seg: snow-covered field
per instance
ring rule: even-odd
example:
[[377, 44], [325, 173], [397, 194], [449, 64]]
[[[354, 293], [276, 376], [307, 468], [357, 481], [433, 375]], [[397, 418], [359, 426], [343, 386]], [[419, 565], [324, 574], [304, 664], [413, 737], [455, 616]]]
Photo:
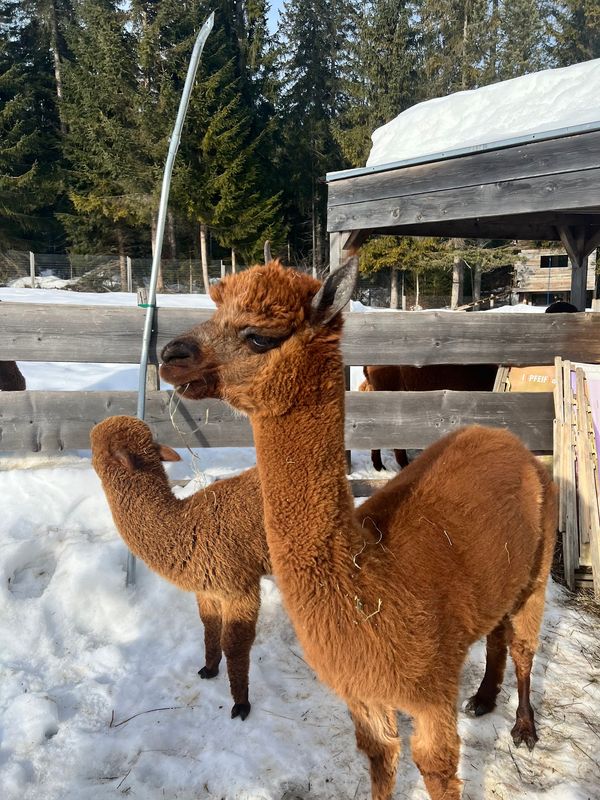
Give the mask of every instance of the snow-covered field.
[[[203, 664], [202, 632], [193, 595], [184, 594], [139, 565], [137, 587], [128, 591], [124, 584], [125, 553], [87, 454], [73, 452], [56, 461], [33, 457], [0, 456], [0, 799], [5, 800], [103, 800], [123, 796], [152, 800], [226, 800], [365, 799], [370, 796], [366, 761], [356, 752], [351, 721], [342, 703], [317, 681], [304, 660], [272, 579], [263, 579], [261, 621], [251, 659], [251, 716], [244, 722], [229, 719], [231, 701], [225, 671], [212, 681], [202, 681], [196, 673]], [[562, 589], [553, 584], [548, 590], [548, 606], [531, 687], [541, 741], [533, 753], [514, 748], [510, 736], [517, 701], [514, 674], [510, 666], [497, 711], [476, 721], [461, 713], [462, 758], [460, 768], [467, 800], [537, 798], [545, 800], [591, 800], [600, 796], [600, 663], [599, 620], [572, 603]], [[20, 364], [31, 388], [136, 389], [137, 369], [128, 365]], [[169, 466], [172, 477], [196, 476], [196, 486], [247, 467], [255, 461], [253, 449], [201, 450], [195, 463], [184, 450], [185, 461]], [[96, 295], [1, 289], [0, 299], [46, 302], [136, 302], [128, 295]], [[409, 756], [410, 720], [401, 717], [400, 728], [405, 747], [394, 798], [426, 799], [420, 777]], [[461, 703], [475, 690], [482, 675], [484, 647], [476, 645], [464, 670]], [[354, 463], [363, 475], [370, 475], [367, 453], [354, 453]], [[173, 304], [204, 305], [206, 298], [168, 297]]]

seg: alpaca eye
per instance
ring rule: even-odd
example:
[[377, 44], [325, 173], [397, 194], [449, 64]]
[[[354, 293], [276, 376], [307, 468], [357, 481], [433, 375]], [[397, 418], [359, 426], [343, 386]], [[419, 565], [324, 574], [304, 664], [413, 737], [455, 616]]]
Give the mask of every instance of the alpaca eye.
[[263, 353], [278, 346], [282, 342], [284, 337], [271, 337], [259, 335], [260, 334], [251, 333], [246, 336], [246, 341], [250, 347], [251, 350], [256, 353]]

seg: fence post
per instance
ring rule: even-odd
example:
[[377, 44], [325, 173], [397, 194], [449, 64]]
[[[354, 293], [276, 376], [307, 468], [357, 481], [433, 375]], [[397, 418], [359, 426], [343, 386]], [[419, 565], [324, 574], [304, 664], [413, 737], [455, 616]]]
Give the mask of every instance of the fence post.
[[30, 270], [31, 288], [36, 288], [35, 279], [35, 256], [33, 252], [29, 251]]
[[221, 279], [223, 279], [226, 275], [226, 268], [224, 263], [222, 259], [220, 262]]
[[133, 292], [132, 271], [132, 261], [131, 257], [127, 256], [126, 259], [126, 266], [127, 288], [127, 292]]

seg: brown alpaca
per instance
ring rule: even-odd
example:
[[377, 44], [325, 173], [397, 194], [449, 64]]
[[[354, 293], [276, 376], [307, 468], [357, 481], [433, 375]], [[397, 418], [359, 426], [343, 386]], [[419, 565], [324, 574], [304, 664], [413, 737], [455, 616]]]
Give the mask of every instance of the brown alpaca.
[[[459, 391], [492, 391], [497, 370], [496, 365], [428, 365], [421, 367], [407, 365], [387, 366], [365, 366], [363, 369], [365, 380], [359, 387], [359, 391], [432, 391], [445, 389]], [[399, 466], [403, 468], [409, 464], [407, 454], [405, 449], [394, 449], [394, 455]], [[384, 469], [380, 450], [371, 450], [371, 457], [374, 468], [378, 471]]]
[[91, 431], [92, 463], [101, 480], [117, 528], [130, 550], [154, 571], [183, 590], [195, 592], [200, 616], [204, 626], [206, 664], [198, 673], [203, 679], [217, 676], [222, 653], [226, 656], [231, 693], [234, 701], [231, 716], [246, 719], [251, 708], [248, 698], [249, 653], [254, 640], [260, 600], [260, 577], [271, 572], [264, 530], [262, 500], [257, 470], [253, 468], [233, 478], [219, 481], [184, 499], [178, 499], [172, 493], [161, 461], [176, 461], [181, 459], [173, 449], [155, 443], [147, 424], [133, 417], [114, 416], [96, 425]]
[[26, 387], [25, 379], [15, 361], [0, 361], [0, 391], [24, 391]]
[[537, 738], [529, 696], [529, 677], [542, 614], [555, 534], [556, 504], [554, 486], [531, 453], [509, 432], [475, 426], [461, 430], [435, 443], [355, 513], [347, 481], [344, 445], [344, 375], [340, 349], [341, 311], [351, 295], [357, 269], [352, 261], [330, 276], [324, 285], [275, 262], [226, 279], [210, 291], [218, 307], [212, 319], [166, 345], [161, 375], [188, 397], [219, 396], [251, 417], [264, 502], [266, 532], [274, 573], [308, 661], [322, 678], [347, 702], [355, 724], [358, 747], [369, 756], [373, 800], [390, 800], [400, 751], [395, 711], [399, 708], [414, 717], [412, 753], [432, 800], [459, 800], [462, 785], [456, 774], [458, 762], [457, 705], [461, 669], [470, 644], [487, 635], [487, 663], [484, 679], [468, 706], [478, 715], [492, 710], [501, 684], [508, 645], [515, 664], [520, 698], [512, 738], [533, 747]]

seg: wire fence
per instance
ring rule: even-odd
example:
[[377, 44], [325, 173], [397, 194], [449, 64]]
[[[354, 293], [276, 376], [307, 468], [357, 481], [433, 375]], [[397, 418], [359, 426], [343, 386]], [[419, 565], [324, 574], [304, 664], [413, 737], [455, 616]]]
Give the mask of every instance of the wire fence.
[[[134, 292], [149, 285], [152, 263], [152, 258], [119, 257], [114, 255], [43, 254], [13, 250], [0, 252], [0, 286], [47, 288], [62, 288], [74, 291], [119, 292]], [[170, 293], [201, 293], [205, 291], [200, 260], [191, 259], [162, 259], [159, 280], [159, 291]], [[232, 271], [231, 261], [211, 259], [208, 265], [209, 282], [213, 283]], [[236, 270], [244, 269], [245, 265], [237, 263]]]

